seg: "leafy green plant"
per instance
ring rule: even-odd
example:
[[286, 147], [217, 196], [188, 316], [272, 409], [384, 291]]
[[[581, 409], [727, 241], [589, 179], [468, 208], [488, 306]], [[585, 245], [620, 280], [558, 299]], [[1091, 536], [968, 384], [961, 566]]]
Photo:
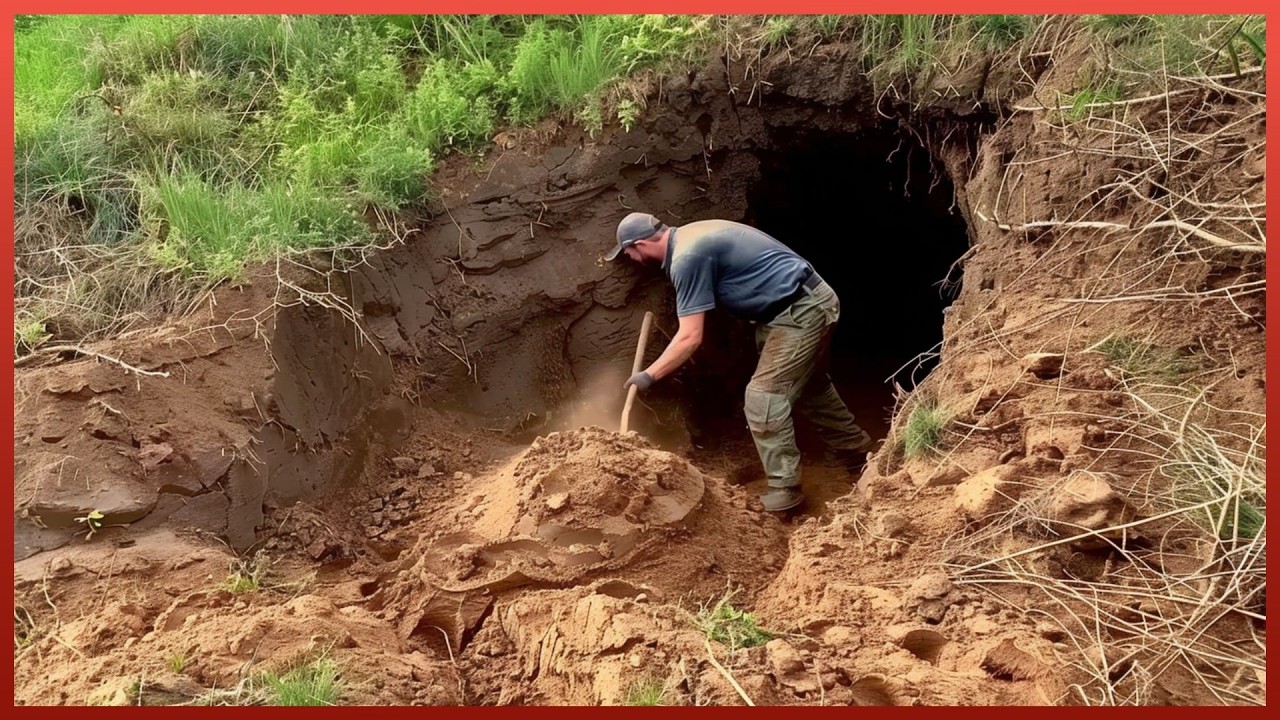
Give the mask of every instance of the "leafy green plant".
[[950, 414], [935, 400], [923, 400], [914, 406], [908, 416], [902, 432], [902, 444], [904, 457], [910, 458], [923, 456], [938, 450], [945, 430], [950, 421]]
[[355, 175], [357, 195], [363, 202], [394, 210], [423, 198], [425, 182], [433, 167], [433, 153], [420, 145], [402, 129], [389, 127], [381, 133], [367, 137], [359, 151]]
[[776, 636], [772, 633], [760, 627], [755, 616], [751, 613], [735, 608], [731, 601], [735, 593], [731, 591], [726, 593], [713, 604], [703, 604], [694, 618], [694, 625], [710, 639], [728, 646], [730, 650], [735, 650], [763, 645]]
[[52, 336], [47, 331], [46, 320], [42, 317], [35, 317], [28, 320], [15, 322], [14, 335], [14, 352], [15, 356], [26, 354], [36, 350]]
[[618, 104], [617, 109], [618, 120], [626, 131], [629, 132], [633, 129], [642, 109], [639, 104], [629, 98], [621, 100]]
[[84, 524], [87, 529], [87, 533], [85, 539], [88, 540], [102, 527], [103, 513], [97, 510], [92, 510], [84, 516], [75, 518], [75, 521]]
[[471, 148], [491, 138], [497, 114], [491, 102], [483, 97], [485, 92], [497, 82], [496, 70], [492, 65], [476, 64], [461, 67], [437, 61], [424, 70], [412, 95], [406, 100], [403, 115], [405, 125], [419, 145], [433, 152], [448, 147]]

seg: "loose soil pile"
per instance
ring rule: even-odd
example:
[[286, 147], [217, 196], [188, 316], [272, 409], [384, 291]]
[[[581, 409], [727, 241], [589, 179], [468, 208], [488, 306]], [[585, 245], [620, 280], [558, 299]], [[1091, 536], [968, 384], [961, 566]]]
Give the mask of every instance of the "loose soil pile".
[[[845, 47], [821, 46], [805, 57], [735, 57], [668, 83], [635, 128], [594, 139], [554, 126], [504, 136], [479, 171], [458, 160], [443, 170], [449, 189], [415, 236], [345, 275], [294, 279], [319, 294], [293, 297], [269, 273], [217, 293], [200, 313], [151, 331], [38, 358], [18, 369], [15, 386], [15, 703], [20, 704], [263, 702], [260, 676], [328, 657], [340, 667], [344, 704], [626, 703], [657, 687], [663, 704], [848, 704], [1265, 703], [1265, 651], [1265, 616], [1252, 555], [1170, 512], [1172, 436], [1153, 406], [1206, 430], [1228, 463], [1256, 452], [1265, 423], [1264, 251], [1210, 243], [1263, 224], [1264, 112], [1248, 109], [1263, 89], [1255, 74], [1177, 88], [1171, 103], [1137, 104], [1079, 126], [1038, 99], [1071, 92], [1088, 53], [1069, 33], [1042, 32], [1029, 66], [1002, 59], [956, 71], [927, 110], [879, 105]], [[656, 310], [659, 332], [675, 332], [665, 281], [599, 261], [622, 204], [681, 218], [747, 217], [762, 148], [782, 156], [795, 138], [879, 128], [879, 110], [898, 114], [950, 179], [971, 239], [959, 295], [941, 318], [901, 318], [943, 325], [937, 364], [912, 392], [852, 402], [861, 414], [895, 403], [893, 426], [862, 477], [805, 456], [806, 510], [779, 518], [760, 509], [758, 464], [736, 404], [750, 366], [748, 330], [718, 317], [694, 363], [641, 399], [630, 436], [582, 425], [617, 417], [641, 313]], [[750, 649], [710, 640], [699, 624], [725, 597], [734, 610], [750, 610], [772, 637]], [[914, 408], [929, 399], [948, 411], [935, 451], [906, 459], [900, 440]], [[1188, 234], [1163, 224], [1171, 203], [1239, 204], [1258, 221], [1215, 220]], [[1117, 127], [1169, 127], [1189, 141], [1170, 157], [1144, 155], [1165, 146], [1117, 140]], [[1115, 352], [1118, 337], [1167, 360], [1154, 381]], [[880, 241], [864, 243], [867, 262], [892, 271]]]

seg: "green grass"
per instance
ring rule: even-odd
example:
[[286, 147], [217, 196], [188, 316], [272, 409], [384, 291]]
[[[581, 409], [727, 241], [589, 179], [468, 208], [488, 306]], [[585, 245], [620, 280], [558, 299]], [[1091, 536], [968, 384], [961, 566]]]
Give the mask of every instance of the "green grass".
[[815, 30], [819, 33], [820, 37], [827, 38], [839, 36], [848, 24], [851, 16], [834, 14], [815, 15], [812, 20]]
[[915, 405], [909, 414], [901, 435], [904, 458], [909, 458], [925, 456], [938, 450], [945, 430], [950, 421], [950, 413], [934, 400], [925, 400]]
[[[81, 340], [73, 334], [113, 328], [123, 317], [146, 316], [177, 306], [212, 284], [244, 277], [243, 268], [283, 249], [326, 248], [369, 242], [378, 231], [365, 221], [375, 210], [395, 212], [432, 198], [432, 173], [446, 154], [484, 152], [503, 125], [536, 123], [549, 116], [578, 122], [595, 135], [611, 124], [629, 130], [638, 122], [643, 102], [627, 95], [626, 79], [641, 70], [678, 68], [734, 40], [776, 45], [805, 35], [850, 37], [860, 46], [865, 66], [881, 86], [889, 78], [928, 74], [974, 48], [987, 52], [1029, 36], [1039, 19], [1020, 15], [771, 16], [745, 19], [651, 15], [109, 15], [21, 16], [15, 23], [15, 203], [19, 217], [70, 213], [86, 226], [81, 238], [105, 250], [73, 275], [92, 275], [91, 281], [25, 273], [24, 293], [80, 283], [86, 296], [49, 310], [54, 340]], [[1088, 22], [1122, 62], [1148, 61], [1156, 49], [1171, 67], [1250, 68], [1265, 58], [1265, 26], [1261, 16], [1101, 16]], [[1131, 87], [1101, 77], [1072, 99], [1080, 107], [1130, 93]], [[121, 292], [121, 288], [154, 286], [177, 277], [160, 292]]]
[[339, 679], [339, 671], [335, 662], [328, 658], [323, 657], [293, 669], [281, 675], [271, 673], [262, 675], [261, 682], [268, 694], [268, 704], [278, 706], [331, 706], [336, 704], [342, 692], [342, 684]]
[[1173, 381], [1192, 368], [1191, 360], [1177, 349], [1158, 347], [1146, 342], [1125, 336], [1110, 336], [1095, 345], [1092, 349], [1103, 354], [1109, 364], [1122, 370], [1126, 375], [1137, 378], [1152, 380]]
[[[244, 267], [283, 250], [368, 244], [376, 235], [365, 220], [371, 209], [396, 211], [432, 197], [430, 181], [438, 160], [449, 152], [481, 152], [504, 123], [530, 124], [552, 114], [585, 120], [595, 132], [615, 116], [619, 125], [633, 127], [641, 106], [621, 104], [609, 94], [629, 73], [689, 58], [713, 31], [703, 17], [672, 15], [496, 16], [265, 15], [73, 16], [19, 17], [15, 39], [15, 201], [19, 217], [38, 218], [69, 212], [87, 227], [77, 237], [103, 248], [70, 279], [23, 268], [23, 292], [60, 295], [75, 284], [83, 302], [57, 304], [56, 334], [91, 333], [112, 327], [124, 316], [155, 314], [218, 282], [241, 279]], [[152, 287], [145, 275], [178, 278], [164, 304], [149, 292], [120, 292], [120, 287]], [[15, 348], [35, 335], [15, 328]], [[15, 298], [28, 311], [43, 296]], [[55, 238], [27, 238], [35, 246], [51, 246]], [[34, 221], [27, 230], [38, 235], [43, 225]]]
[[637, 682], [631, 689], [627, 696], [625, 704], [629, 706], [661, 706], [665, 696], [663, 680], [655, 678], [651, 678]]
[[221, 588], [233, 594], [239, 594], [255, 592], [262, 588], [269, 569], [269, 559], [260, 552], [250, 558], [244, 557], [236, 559], [232, 564], [231, 573], [224, 579]]
[[1028, 35], [1038, 19], [1031, 16], [1006, 14], [991, 14], [970, 16], [974, 36], [981, 46], [987, 49], [998, 49], [1006, 47]]
[[769, 17], [764, 26], [762, 40], [766, 48], [774, 48], [782, 45], [796, 32], [797, 22], [794, 17], [784, 16]]
[[954, 22], [954, 16], [930, 15], [869, 15], [862, 18], [861, 39], [865, 64], [881, 75], [903, 71], [910, 72], [918, 70], [936, 59], [937, 54]]
[[[1265, 18], [1259, 15], [1096, 15], [1083, 17], [1084, 23], [1106, 47], [1109, 68], [1086, 85], [1098, 90], [1081, 92], [1104, 92], [1102, 98], [1090, 99], [1076, 95], [1082, 102], [1110, 102], [1159, 89], [1163, 75], [1211, 75], [1227, 73], [1240, 74], [1244, 69], [1261, 67], [1265, 60]], [[1084, 115], [1074, 106], [1069, 118], [1078, 119]]]
[[182, 653], [176, 653], [170, 657], [166, 664], [168, 669], [175, 674], [181, 674], [186, 667], [188, 661], [186, 655]]
[[754, 614], [735, 608], [731, 602], [734, 592], [728, 592], [713, 604], [702, 605], [694, 619], [694, 625], [711, 640], [724, 644], [731, 650], [735, 650], [763, 645], [777, 636], [771, 632], [760, 627]]
[[46, 342], [51, 337], [47, 330], [45, 320], [40, 317], [23, 318], [21, 313], [15, 318], [14, 339], [14, 356], [30, 353]]
[[1081, 120], [1097, 111], [1105, 110], [1122, 99], [1122, 91], [1120, 86], [1112, 81], [1098, 88], [1087, 87], [1073, 94], [1066, 99], [1064, 115], [1073, 120]]
[[1247, 454], [1225, 447], [1211, 431], [1193, 421], [1178, 426], [1162, 469], [1163, 473], [1172, 480], [1172, 492], [1176, 505], [1183, 507], [1207, 505], [1192, 517], [1204, 531], [1225, 542], [1249, 541], [1258, 538], [1265, 529], [1266, 521], [1265, 513], [1266, 501], [1265, 447], [1253, 447]]

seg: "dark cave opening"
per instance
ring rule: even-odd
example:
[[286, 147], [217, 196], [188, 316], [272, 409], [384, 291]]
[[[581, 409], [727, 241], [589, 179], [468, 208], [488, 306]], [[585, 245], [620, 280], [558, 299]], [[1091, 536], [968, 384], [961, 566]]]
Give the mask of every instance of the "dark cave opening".
[[[841, 301], [841, 317], [831, 347], [830, 377], [862, 426], [877, 440], [885, 436], [893, 403], [893, 380], [909, 389], [932, 369], [934, 359], [914, 362], [920, 354], [935, 351], [942, 338], [943, 311], [959, 292], [959, 273], [947, 274], [969, 246], [967, 227], [955, 205], [951, 178], [916, 139], [891, 122], [854, 132], [836, 133], [798, 128], [777, 128], [772, 149], [758, 151], [759, 179], [748, 191], [748, 214], [740, 220], [764, 230], [805, 257], [836, 291]], [[746, 432], [741, 419], [741, 392], [754, 369], [756, 357], [750, 326], [726, 319], [707, 338], [715, 347], [699, 371], [689, 430], [699, 446], [718, 445], [721, 439]], [[725, 413], [726, 405], [739, 408], [738, 413]], [[736, 429], [725, 434], [727, 422]], [[800, 427], [802, 446], [807, 441]]]

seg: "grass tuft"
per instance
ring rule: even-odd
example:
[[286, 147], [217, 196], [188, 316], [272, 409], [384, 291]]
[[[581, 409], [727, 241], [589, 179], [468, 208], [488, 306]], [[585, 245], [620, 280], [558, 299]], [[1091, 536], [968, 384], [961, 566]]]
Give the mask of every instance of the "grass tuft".
[[951, 419], [950, 414], [935, 400], [926, 400], [917, 404], [911, 411], [902, 432], [902, 444], [904, 457], [909, 458], [925, 456], [938, 450], [945, 430]]
[[1172, 381], [1191, 369], [1191, 360], [1176, 349], [1161, 348], [1133, 338], [1120, 336], [1110, 336], [1091, 348], [1103, 354], [1109, 364], [1121, 370], [1130, 377], [1152, 380]]
[[338, 668], [334, 661], [325, 656], [309, 663], [292, 669], [282, 675], [271, 673], [265, 674], [260, 678], [267, 691], [269, 698], [268, 704], [278, 706], [331, 706], [336, 704], [342, 691]]
[[665, 693], [663, 680], [656, 678], [649, 678], [638, 682], [633, 686], [627, 696], [625, 704], [629, 706], [659, 706], [663, 704]]
[[751, 613], [735, 608], [731, 601], [735, 593], [729, 590], [713, 604], [703, 604], [694, 618], [694, 625], [711, 640], [724, 644], [731, 650], [760, 646], [773, 639], [777, 635], [760, 627], [755, 616]]

